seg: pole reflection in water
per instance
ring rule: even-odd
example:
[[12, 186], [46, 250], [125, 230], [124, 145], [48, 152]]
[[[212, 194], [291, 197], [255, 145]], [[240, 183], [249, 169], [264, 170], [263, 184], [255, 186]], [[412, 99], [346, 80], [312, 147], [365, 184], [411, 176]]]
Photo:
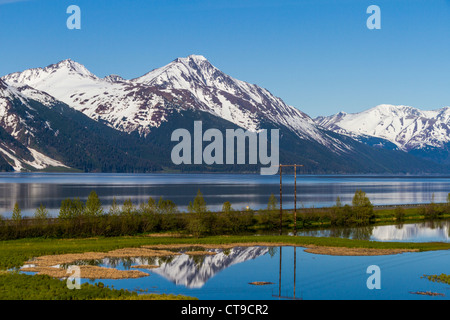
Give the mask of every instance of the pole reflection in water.
[[298, 249], [294, 246], [293, 248], [294, 252], [293, 265], [294, 263], [294, 270], [293, 275], [294, 273], [293, 286], [293, 296], [282, 296], [281, 293], [282, 265], [282, 246], [280, 246], [279, 249], [280, 250], [279, 257], [279, 282], [278, 295], [273, 295], [272, 293], [272, 297], [283, 298], [281, 299], [298, 300], [304, 300], [301, 298], [296, 298], [296, 263], [297, 259], [296, 254], [296, 249]]

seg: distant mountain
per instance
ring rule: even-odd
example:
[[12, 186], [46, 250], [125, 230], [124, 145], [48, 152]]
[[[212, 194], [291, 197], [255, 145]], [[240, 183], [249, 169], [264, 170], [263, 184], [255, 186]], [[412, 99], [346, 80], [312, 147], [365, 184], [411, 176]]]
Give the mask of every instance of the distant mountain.
[[267, 90], [254, 85], [230, 77], [212, 65], [204, 56], [192, 55], [186, 58], [179, 58], [161, 68], [154, 70], [140, 77], [130, 81], [134, 83], [147, 85], [169, 91], [176, 92], [180, 91], [187, 92], [195, 98], [196, 109], [207, 112], [229, 121], [245, 129], [254, 131], [261, 128], [261, 121], [269, 121], [275, 124], [284, 126], [296, 133], [302, 138], [311, 139], [331, 147], [335, 141], [316, 128], [315, 124], [309, 116], [295, 108], [287, 105], [281, 99], [274, 96]]
[[450, 144], [450, 107], [445, 107], [437, 110], [429, 111], [423, 111], [416, 108], [405, 106], [381, 105], [359, 113], [349, 114], [343, 112], [327, 117], [319, 117], [315, 119], [316, 123], [326, 129], [342, 134], [350, 136], [362, 142], [385, 148], [402, 150], [421, 157], [443, 163], [450, 164], [449, 150]]
[[254, 131], [260, 129], [260, 124], [263, 119], [287, 127], [302, 138], [313, 140], [333, 148], [340, 143], [318, 130], [311, 118], [294, 107], [289, 106], [266, 90], [228, 76], [216, 68], [202, 56], [192, 55], [186, 58], [179, 58], [161, 68], [152, 71], [141, 77], [131, 80], [126, 80], [116, 75], [106, 77], [102, 79], [94, 75], [82, 65], [69, 59], [43, 68], [32, 69], [3, 76], [3, 80], [12, 85], [26, 85], [47, 93], [92, 118], [104, 120], [114, 128], [127, 132], [137, 131], [145, 136], [155, 127], [159, 127], [163, 121], [167, 121], [167, 116], [174, 105], [184, 110], [189, 109], [207, 112], [233, 123], [242, 128]]
[[[41, 68], [36, 68], [10, 74], [1, 78], [0, 90], [4, 96], [0, 103], [0, 121], [6, 141], [17, 146], [7, 148], [3, 142], [0, 170], [34, 170], [58, 167], [63, 169], [67, 167], [84, 171], [121, 172], [144, 172], [164, 170], [198, 171], [259, 172], [259, 165], [187, 165], [175, 166], [170, 159], [170, 153], [175, 143], [170, 140], [171, 133], [177, 128], [185, 128], [192, 133], [194, 120], [202, 120], [204, 130], [215, 128], [220, 130], [241, 128], [252, 131], [280, 128], [280, 162], [285, 163], [300, 163], [305, 165], [304, 170], [309, 173], [420, 173], [449, 172], [448, 168], [416, 157], [402, 151], [381, 149], [365, 144], [370, 140], [375, 144], [386, 140], [373, 141], [373, 136], [366, 135], [366, 141], [358, 141], [348, 136], [349, 132], [336, 132], [335, 128], [327, 128], [323, 123], [319, 125], [306, 114], [288, 105], [265, 89], [233, 78], [223, 73], [202, 56], [192, 55], [185, 58], [178, 58], [165, 66], [147, 73], [140, 77], [128, 80], [116, 75], [101, 78], [93, 74], [84, 66], [69, 59]], [[39, 157], [42, 164], [33, 163]]]
[[20, 87], [13, 87], [0, 80], [0, 160], [0, 165], [3, 171], [40, 170], [57, 170], [78, 169], [84, 171], [99, 171], [116, 172], [153, 171], [161, 168], [150, 161], [128, 152], [123, 146], [138, 145], [139, 137], [133, 138], [126, 134], [110, 128], [104, 124], [95, 121], [44, 93], [26, 86]]

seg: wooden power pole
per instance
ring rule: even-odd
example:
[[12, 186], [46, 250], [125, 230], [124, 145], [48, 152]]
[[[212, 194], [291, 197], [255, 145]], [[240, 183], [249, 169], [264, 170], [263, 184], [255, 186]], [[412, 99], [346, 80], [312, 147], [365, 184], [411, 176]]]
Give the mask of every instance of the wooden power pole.
[[280, 179], [280, 221], [279, 234], [282, 235], [282, 168], [285, 167], [294, 167], [294, 235], [298, 234], [297, 233], [297, 222], [296, 224], [297, 216], [296, 208], [297, 196], [297, 185], [296, 180], [297, 176], [296, 171], [297, 173], [297, 167], [303, 167], [303, 165], [296, 165], [298, 164], [290, 165], [281, 165], [280, 163], [279, 167]]

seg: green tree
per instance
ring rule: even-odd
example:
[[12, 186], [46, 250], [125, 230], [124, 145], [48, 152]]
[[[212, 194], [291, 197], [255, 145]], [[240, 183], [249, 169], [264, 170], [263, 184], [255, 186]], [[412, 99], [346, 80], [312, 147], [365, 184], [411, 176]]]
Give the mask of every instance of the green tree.
[[218, 216], [219, 221], [218, 224], [220, 227], [222, 232], [230, 232], [234, 234], [247, 230], [253, 222], [253, 210], [246, 209], [242, 209], [241, 211], [233, 209], [231, 203], [227, 201], [223, 204], [222, 209], [222, 213]]
[[72, 200], [69, 198], [62, 200], [58, 216], [59, 219], [67, 219], [71, 218], [71, 214]]
[[450, 214], [450, 193], [448, 193], [447, 197], [446, 208], [445, 206], [444, 210], [446, 214]]
[[136, 209], [134, 205], [131, 200], [132, 199], [128, 199], [126, 200], [125, 200], [123, 205], [122, 207], [121, 214], [129, 216], [130, 215], [134, 214], [136, 211]]
[[336, 208], [340, 208], [342, 207], [342, 203], [340, 198], [339, 195], [336, 199], [336, 203], [335, 206]]
[[16, 222], [20, 222], [22, 220], [21, 209], [20, 210], [18, 202], [16, 202], [13, 209], [12, 216], [12, 220]]
[[276, 211], [278, 208], [278, 201], [276, 197], [275, 198], [273, 192], [269, 198], [268, 204], [267, 206], [267, 210], [272, 211]]
[[155, 213], [157, 210], [157, 208], [156, 201], [151, 197], [150, 196], [147, 202], [147, 205], [149, 212]]
[[336, 199], [336, 204], [331, 208], [330, 213], [330, 221], [331, 225], [342, 225], [343, 221], [343, 215], [342, 204], [339, 196]]
[[227, 201], [223, 204], [222, 208], [222, 212], [226, 214], [228, 214], [232, 212], [233, 210], [231, 206], [231, 203], [228, 201]]
[[178, 217], [176, 214], [178, 211], [177, 205], [172, 201], [167, 199], [165, 200], [161, 197], [156, 205], [156, 209], [158, 220], [160, 224], [160, 228], [163, 230], [172, 230], [177, 228], [179, 222]]
[[108, 212], [108, 215], [112, 216], [116, 216], [120, 215], [120, 207], [117, 202], [116, 197], [113, 197], [113, 200]]
[[168, 200], [164, 200], [161, 196], [156, 207], [158, 213], [161, 214], [173, 214], [177, 212], [178, 210], [176, 205], [173, 201], [166, 199]]
[[102, 205], [98, 196], [96, 192], [92, 190], [87, 199], [85, 208], [84, 213], [87, 216], [94, 217], [99, 216], [103, 214], [103, 210]]
[[84, 211], [84, 205], [82, 201], [78, 198], [74, 199], [67, 198], [67, 199], [62, 200], [61, 206], [59, 212], [58, 218], [65, 219], [72, 219], [77, 218], [83, 215]]
[[445, 208], [435, 203], [435, 194], [433, 193], [429, 204], [422, 207], [421, 210], [421, 214], [423, 214], [424, 215], [426, 219], [436, 219], [441, 218], [445, 210]]
[[151, 197], [149, 197], [148, 201], [140, 204], [139, 211], [142, 215], [143, 223], [143, 230], [144, 232], [155, 231], [159, 228], [161, 223], [161, 219], [157, 209], [155, 200]]
[[396, 207], [394, 213], [396, 220], [396, 221], [401, 222], [404, 220], [406, 213], [405, 214], [405, 209], [401, 207]]
[[200, 237], [200, 236], [211, 232], [213, 223], [212, 214], [207, 210], [207, 206], [202, 193], [198, 190], [197, 194], [193, 202], [190, 202], [187, 208], [191, 216], [188, 222], [188, 230], [196, 237]]
[[34, 218], [42, 220], [48, 219], [49, 217], [49, 212], [43, 204], [41, 203], [39, 207], [36, 210], [34, 214]]
[[272, 230], [276, 228], [278, 226], [279, 228], [279, 212], [278, 201], [274, 194], [272, 193], [268, 201], [267, 208], [264, 210], [259, 211], [261, 212], [260, 219], [261, 217], [261, 223], [266, 226], [267, 229]]
[[199, 189], [196, 196], [194, 199], [194, 201], [189, 203], [188, 208], [188, 212], [193, 213], [199, 214], [206, 213], [207, 211], [206, 201], [204, 199], [203, 195]]
[[366, 224], [372, 221], [375, 217], [372, 204], [364, 191], [360, 190], [357, 190], [352, 200], [352, 204], [355, 222], [359, 223]]

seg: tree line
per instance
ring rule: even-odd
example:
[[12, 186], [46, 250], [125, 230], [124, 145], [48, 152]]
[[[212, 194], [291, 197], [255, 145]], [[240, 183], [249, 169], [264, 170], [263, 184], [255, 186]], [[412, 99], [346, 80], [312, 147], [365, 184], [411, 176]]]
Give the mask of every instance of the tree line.
[[[115, 198], [108, 210], [104, 209], [96, 192], [92, 190], [85, 203], [78, 198], [72, 199], [68, 198], [63, 200], [56, 218], [50, 216], [49, 212], [42, 203], [36, 210], [33, 218], [23, 217], [17, 201], [14, 207], [11, 219], [0, 219], [0, 239], [4, 240], [31, 237], [47, 237], [56, 238], [106, 236], [119, 236], [172, 231], [190, 234], [196, 237], [208, 235], [231, 234], [238, 234], [260, 230], [267, 231], [279, 230], [280, 224], [279, 200], [272, 194], [265, 209], [255, 211], [249, 208], [238, 210], [234, 209], [230, 202], [225, 202], [219, 212], [210, 211], [202, 194], [199, 190], [195, 198], [189, 204], [186, 212], [181, 212], [173, 201], [161, 197], [156, 202], [152, 197], [137, 206], [129, 199], [125, 200], [121, 206]], [[335, 205], [329, 208], [303, 208], [297, 212], [296, 217], [297, 226], [301, 229], [310, 227], [314, 224], [336, 226], [365, 226], [375, 223], [376, 217], [373, 205], [363, 190], [357, 190], [354, 195], [351, 204], [343, 205], [338, 197]], [[438, 204], [434, 202], [434, 196], [430, 204], [422, 206], [418, 211], [427, 219], [437, 219], [446, 214], [450, 214], [450, 192], [446, 204]], [[292, 210], [283, 210], [282, 221], [282, 227], [291, 229], [294, 222], [294, 215]], [[396, 222], [403, 222], [406, 214], [404, 208], [395, 208], [394, 213]]]

